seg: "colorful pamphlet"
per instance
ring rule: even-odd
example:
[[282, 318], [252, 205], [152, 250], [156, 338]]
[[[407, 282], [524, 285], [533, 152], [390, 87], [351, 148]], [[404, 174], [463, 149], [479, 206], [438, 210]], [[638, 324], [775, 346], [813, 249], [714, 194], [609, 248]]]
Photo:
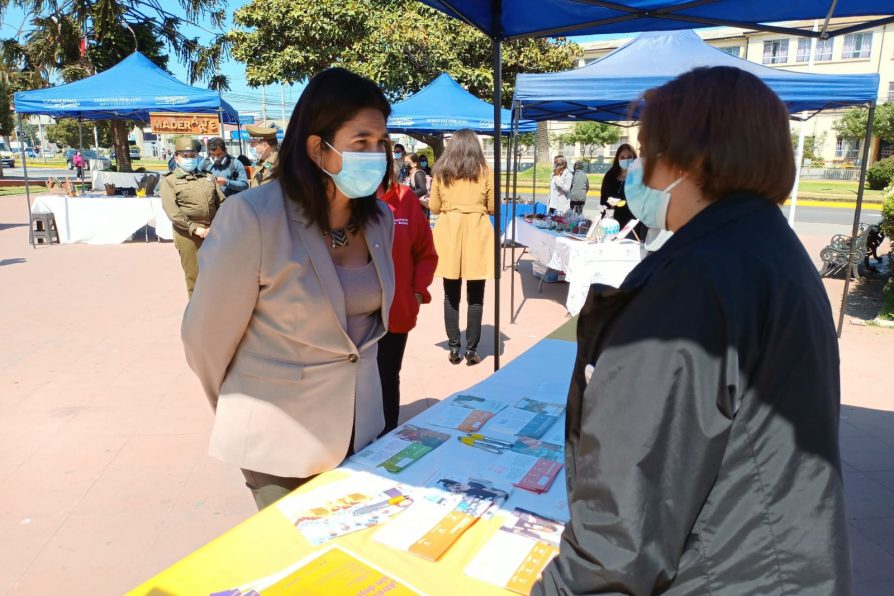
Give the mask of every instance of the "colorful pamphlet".
[[562, 463], [549, 459], [536, 457], [524, 454], [509, 452], [486, 467], [486, 476], [510, 483], [514, 486], [537, 494], [541, 494], [549, 491], [563, 467]]
[[540, 439], [563, 415], [566, 407], [561, 404], [538, 400], [526, 397], [517, 402], [513, 407], [507, 408], [496, 414], [488, 424], [487, 431], [512, 435], [525, 436]]
[[388, 521], [408, 508], [413, 502], [413, 498], [407, 487], [398, 485], [392, 488], [387, 489], [377, 494], [372, 499], [367, 499], [332, 515], [317, 519], [305, 520], [296, 524], [297, 529], [312, 545], [319, 545], [337, 537], [370, 528]]
[[458, 430], [469, 433], [479, 431], [483, 425], [497, 413], [505, 408], [504, 403], [471, 395], [457, 395], [444, 403], [427, 415], [426, 421], [434, 425]]
[[485, 582], [522, 594], [528, 594], [546, 566], [559, 553], [559, 543], [564, 527], [561, 523], [520, 508], [516, 508], [511, 518], [493, 537], [466, 567], [465, 574]]
[[299, 562], [282, 571], [238, 588], [212, 594], [211, 596], [292, 596], [298, 594], [305, 596], [351, 596], [381, 594], [392, 596], [412, 596], [420, 593], [353, 554], [339, 548], [332, 548]]
[[520, 436], [512, 446], [511, 451], [539, 458], [543, 458], [559, 462], [564, 462], [564, 444], [560, 445], [546, 442], [531, 437]]
[[449, 434], [418, 426], [407, 424], [400, 427], [393, 433], [375, 442], [352, 457], [350, 461], [357, 464], [380, 467], [392, 473], [399, 473], [451, 438]]
[[436, 561], [451, 547], [460, 536], [490, 509], [500, 507], [508, 498], [510, 491], [494, 485], [490, 481], [478, 478], [469, 478], [465, 480], [455, 480], [453, 476], [439, 474], [432, 488], [419, 495], [405, 513], [380, 529], [374, 536], [375, 540], [397, 549], [412, 553], [430, 561]]

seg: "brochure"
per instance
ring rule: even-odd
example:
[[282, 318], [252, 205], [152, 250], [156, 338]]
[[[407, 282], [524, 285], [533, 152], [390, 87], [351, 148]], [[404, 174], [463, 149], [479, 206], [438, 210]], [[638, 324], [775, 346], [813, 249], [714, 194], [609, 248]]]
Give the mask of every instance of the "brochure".
[[471, 395], [457, 395], [427, 414], [426, 420], [435, 426], [450, 428], [466, 432], [476, 432], [497, 413], [506, 408], [503, 403]]
[[450, 438], [449, 434], [418, 426], [406, 424], [397, 429], [394, 433], [375, 442], [353, 456], [350, 461], [358, 464], [383, 468], [392, 473], [399, 473], [429, 453]]
[[512, 407], [507, 408], [494, 416], [487, 426], [487, 431], [513, 435], [525, 436], [539, 439], [563, 416], [565, 409], [564, 405], [525, 397], [518, 402]]
[[533, 438], [523, 436], [518, 438], [510, 449], [515, 452], [539, 458], [543, 458], [558, 462], [564, 462], [564, 443], [560, 445], [546, 442]]
[[514, 486], [537, 494], [541, 494], [549, 491], [563, 467], [562, 463], [550, 459], [537, 457], [519, 453], [510, 452], [502, 456], [495, 462], [487, 466], [487, 478], [496, 478], [510, 483]]
[[453, 474], [438, 474], [433, 486], [424, 493], [418, 494], [417, 498], [405, 513], [380, 529], [373, 537], [377, 541], [397, 549], [412, 553], [430, 561], [436, 561], [451, 547], [460, 536], [489, 510], [498, 508], [507, 500], [511, 490], [507, 490], [481, 478], [470, 478], [458, 481]]
[[559, 522], [516, 507], [510, 520], [503, 526], [474, 558], [465, 569], [465, 574], [488, 583], [522, 594], [528, 594], [546, 566], [559, 553], [559, 543], [564, 526]]
[[305, 596], [351, 596], [381, 594], [392, 596], [412, 596], [420, 593], [342, 548], [331, 548], [321, 553], [317, 553], [281, 571], [241, 587], [215, 593], [210, 596], [291, 596], [298, 594]]

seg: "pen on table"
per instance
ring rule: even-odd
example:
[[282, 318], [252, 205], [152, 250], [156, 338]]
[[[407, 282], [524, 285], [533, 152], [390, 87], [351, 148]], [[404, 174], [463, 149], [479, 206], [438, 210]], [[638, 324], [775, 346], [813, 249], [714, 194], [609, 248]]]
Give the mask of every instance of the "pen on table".
[[503, 450], [496, 446], [482, 442], [471, 437], [457, 437], [458, 440], [464, 444], [467, 445], [496, 454], [503, 454]]
[[361, 507], [355, 510], [353, 514], [356, 515], [361, 515], [375, 511], [393, 505], [400, 503], [406, 499], [405, 495], [400, 495], [390, 499]]
[[498, 446], [504, 448], [508, 448], [512, 447], [513, 443], [505, 441], [499, 439], [491, 438], [481, 434], [475, 433], [471, 433], [466, 435], [473, 439], [486, 443]]

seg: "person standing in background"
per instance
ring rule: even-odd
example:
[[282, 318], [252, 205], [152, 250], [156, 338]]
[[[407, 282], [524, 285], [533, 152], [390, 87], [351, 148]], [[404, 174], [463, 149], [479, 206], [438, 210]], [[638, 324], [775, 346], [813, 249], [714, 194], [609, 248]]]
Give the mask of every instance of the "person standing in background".
[[400, 183], [406, 182], [407, 172], [404, 165], [404, 157], [406, 153], [405, 147], [400, 143], [396, 143], [393, 147], [393, 154], [394, 180]]
[[419, 157], [414, 153], [409, 153], [404, 156], [404, 166], [408, 173], [406, 182], [417, 198], [419, 203], [423, 210], [427, 219], [430, 213], [428, 206], [428, 200], [430, 192], [428, 175], [421, 169]]
[[247, 174], [245, 169], [241, 162], [228, 154], [224, 139], [219, 137], [210, 138], [207, 144], [210, 164], [208, 170], [215, 176], [215, 180], [227, 197], [247, 189], [249, 185]]
[[574, 169], [571, 187], [569, 195], [571, 208], [578, 214], [582, 214], [584, 205], [586, 201], [589, 188], [589, 180], [587, 174], [584, 170], [584, 162], [579, 160], [574, 163]]
[[[614, 210], [614, 217], [622, 228], [634, 217], [627, 203], [624, 186], [628, 170], [637, 156], [631, 145], [625, 143], [619, 146], [614, 158], [613, 164], [603, 177], [600, 193], [600, 203], [607, 208]], [[641, 239], [643, 235], [639, 232], [644, 231], [645, 226], [636, 232]], [[618, 206], [618, 200], [626, 203]]]
[[279, 149], [277, 137], [277, 129], [273, 127], [254, 125], [247, 125], [246, 130], [250, 136], [250, 152], [255, 159], [254, 172], [249, 186], [253, 188], [265, 184], [271, 180], [273, 171], [278, 162], [278, 155]]
[[72, 158], [72, 163], [75, 167], [76, 171], [76, 177], [83, 180], [84, 166], [84, 157], [80, 151], [76, 151], [76, 152]]
[[554, 170], [550, 182], [550, 187], [548, 203], [548, 208], [550, 212], [564, 213], [570, 209], [570, 200], [569, 195], [573, 177], [567, 166], [567, 161], [564, 156], [558, 155], [554, 161]]
[[432, 213], [439, 215], [433, 234], [439, 260], [436, 274], [443, 278], [445, 294], [444, 305], [445, 328], [448, 337], [449, 361], [457, 365], [463, 360], [459, 322], [459, 309], [463, 278], [466, 282], [468, 304], [465, 359], [470, 366], [482, 361], [476, 350], [481, 336], [485, 282], [494, 277], [494, 230], [488, 216], [494, 212], [494, 195], [490, 174], [477, 136], [472, 130], [464, 129], [456, 132], [435, 167], [429, 205]]
[[419, 156], [419, 168], [425, 172], [427, 176], [432, 176], [432, 171], [429, 165], [428, 157], [424, 154]]
[[405, 185], [392, 184], [380, 197], [390, 207], [394, 217], [394, 241], [392, 251], [395, 276], [395, 293], [389, 317], [388, 333], [379, 340], [378, 355], [378, 364], [382, 387], [385, 427], [383, 434], [396, 428], [399, 420], [400, 396], [400, 371], [409, 333], [416, 325], [420, 306], [432, 302], [428, 288], [432, 283], [438, 260], [428, 219], [419, 207], [418, 196]]
[[174, 243], [180, 256], [188, 294], [191, 298], [198, 275], [198, 251], [208, 234], [212, 221], [225, 197], [224, 193], [215, 182], [213, 175], [200, 169], [204, 160], [199, 156], [200, 142], [184, 136], [176, 141], [174, 158], [176, 167], [162, 177], [160, 192], [163, 208], [173, 225], [174, 233]]

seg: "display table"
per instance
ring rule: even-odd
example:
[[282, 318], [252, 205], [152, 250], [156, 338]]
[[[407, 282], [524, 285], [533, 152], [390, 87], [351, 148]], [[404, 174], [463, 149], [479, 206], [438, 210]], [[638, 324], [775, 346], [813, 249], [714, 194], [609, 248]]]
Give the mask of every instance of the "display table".
[[139, 183], [143, 176], [152, 172], [137, 173], [133, 172], [118, 172], [91, 170], [92, 182], [92, 189], [95, 191], [104, 191], [106, 183], [113, 184], [119, 188], [137, 188]]
[[173, 226], [164, 211], [159, 197], [136, 197], [108, 196], [103, 193], [92, 192], [84, 196], [71, 197], [62, 195], [36, 195], [32, 205], [32, 213], [52, 213], [55, 218], [60, 243], [65, 244], [81, 243], [94, 244], [120, 244], [130, 239], [135, 232], [148, 225], [154, 227], [158, 238], [169, 240], [173, 239]]
[[[130, 594], [209, 594], [242, 585], [282, 570], [315, 552], [324, 550], [333, 544], [356, 555], [395, 579], [425, 594], [466, 594], [471, 595], [508, 594], [512, 592], [464, 575], [463, 571], [484, 544], [500, 531], [503, 515], [479, 521], [463, 534], [437, 562], [430, 562], [415, 555], [386, 546], [372, 538], [380, 526], [339, 537], [321, 546], [313, 547], [276, 506], [271, 506], [184, 558], [134, 590]], [[562, 401], [566, 398], [577, 344], [566, 340], [575, 323], [573, 319], [550, 337], [543, 340], [484, 381], [460, 393], [501, 401], [510, 406], [531, 392], [533, 387], [552, 392]], [[434, 475], [448, 470], [486, 476], [481, 470], [503, 456], [472, 448], [453, 440], [443, 444], [398, 474], [393, 475], [379, 468], [377, 473], [406, 484], [421, 486]], [[533, 510], [562, 507], [567, 517], [566, 487], [563, 472], [546, 494], [538, 495], [517, 488], [503, 508], [521, 507]], [[310, 492], [345, 478], [348, 472], [338, 469], [320, 476], [285, 499]], [[441, 402], [412, 419], [411, 424], [426, 425], [446, 404]], [[441, 428], [437, 429], [460, 437], [462, 432]], [[379, 440], [360, 453], [376, 448]], [[246, 488], [245, 500], [252, 497]]]
[[539, 264], [550, 269], [564, 272], [569, 288], [566, 304], [567, 310], [573, 315], [578, 314], [583, 305], [591, 284], [599, 283], [615, 287], [619, 287], [626, 277], [642, 259], [642, 248], [639, 242], [627, 240], [604, 243], [589, 242], [550, 230], [538, 228], [518, 217], [516, 221], [516, 242], [525, 246]]

